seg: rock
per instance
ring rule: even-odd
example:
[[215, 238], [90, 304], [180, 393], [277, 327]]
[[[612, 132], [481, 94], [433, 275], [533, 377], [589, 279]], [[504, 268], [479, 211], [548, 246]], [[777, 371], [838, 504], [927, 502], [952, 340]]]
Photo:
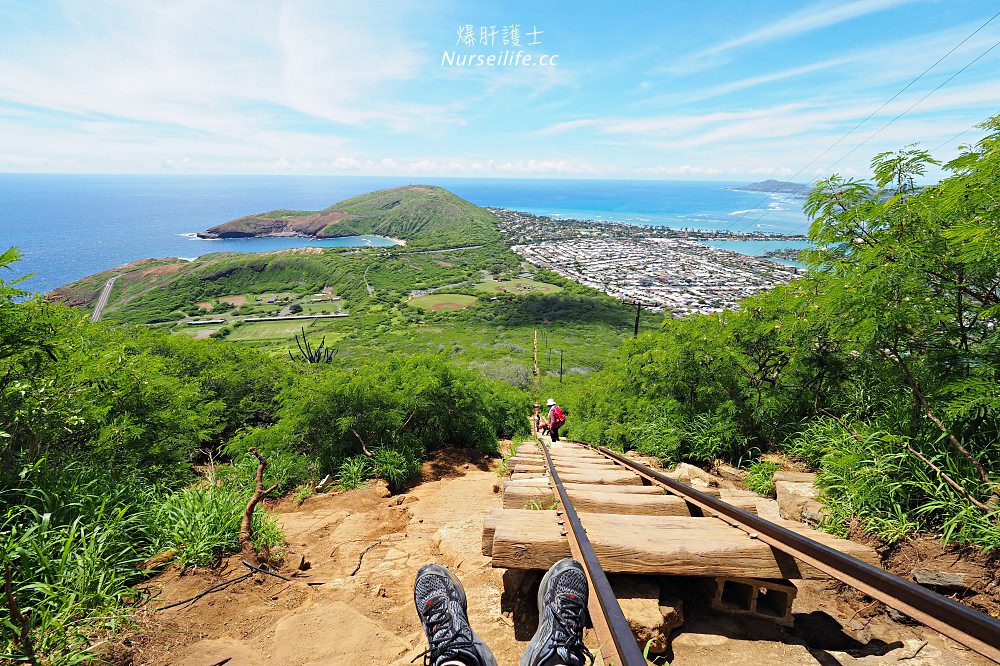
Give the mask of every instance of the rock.
[[918, 625], [919, 623], [915, 620], [891, 607], [887, 607], [887, 614], [890, 619], [897, 623], [907, 625]]
[[239, 664], [245, 666], [263, 666], [270, 662], [265, 655], [241, 641], [233, 638], [217, 638], [197, 641], [193, 643], [189, 643], [170, 653], [170, 663], [180, 666], [203, 666], [207, 664], [220, 663]]
[[311, 569], [311, 563], [307, 561], [305, 554], [301, 554], [300, 561], [297, 567], [298, 571], [306, 571]]
[[667, 475], [675, 478], [684, 483], [691, 483], [695, 481], [699, 481], [699, 485], [706, 487], [716, 487], [718, 481], [715, 477], [701, 469], [687, 463], [679, 463], [672, 472]]
[[675, 653], [681, 653], [692, 648], [701, 648], [725, 645], [731, 641], [725, 636], [708, 633], [682, 633], [674, 639], [672, 646]]
[[725, 463], [720, 463], [715, 467], [714, 472], [719, 476], [725, 480], [736, 483], [741, 483], [747, 478], [747, 472], [734, 467]]
[[465, 559], [470, 552], [480, 553], [482, 545], [482, 537], [481, 518], [474, 517], [446, 524], [438, 529], [433, 538], [432, 545], [442, 557], [443, 563], [452, 564]]
[[762, 497], [756, 497], [755, 501], [758, 516], [767, 520], [772, 520], [780, 519], [780, 510], [777, 501], [773, 499]]
[[826, 514], [825, 507], [817, 500], [818, 490], [811, 482], [775, 481], [775, 490], [780, 514], [782, 518], [804, 522], [811, 525], [817, 525]]
[[942, 589], [952, 591], [966, 591], [972, 587], [973, 582], [967, 574], [955, 571], [947, 571], [939, 569], [925, 568], [914, 568], [911, 573], [914, 581], [923, 586]]
[[773, 478], [774, 482], [783, 481], [802, 483], [808, 483], [814, 485], [818, 474], [811, 472], [781, 471], [780, 470], [774, 473]]
[[662, 466], [656, 457], [649, 456], [645, 456], [635, 451], [629, 451], [624, 454], [628, 459], [654, 469], [662, 469]]
[[387, 498], [391, 496], [391, 492], [386, 481], [382, 479], [377, 479], [371, 482], [371, 486], [377, 497], [383, 498]]
[[661, 603], [659, 582], [652, 578], [640, 576], [619, 575], [610, 577], [610, 582], [624, 614], [640, 646], [645, 647], [648, 643], [650, 653], [660, 653], [665, 651], [669, 644], [670, 632], [683, 623], [682, 601], [670, 599]]

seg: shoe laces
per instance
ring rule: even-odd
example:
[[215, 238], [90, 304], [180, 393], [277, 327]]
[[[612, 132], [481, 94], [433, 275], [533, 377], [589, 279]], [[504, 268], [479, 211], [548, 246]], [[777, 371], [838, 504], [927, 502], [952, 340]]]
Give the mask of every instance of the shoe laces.
[[563, 647], [568, 654], [581, 658], [586, 657], [590, 664], [594, 663], [595, 657], [585, 646], [582, 640], [583, 614], [586, 609], [583, 600], [572, 594], [558, 596], [558, 603], [557, 610], [553, 615], [556, 624], [552, 641], [555, 647]]
[[[424, 621], [428, 628], [428, 649], [412, 658], [411, 663], [424, 656], [424, 666], [432, 666], [445, 657], [460, 657], [463, 662], [468, 660], [469, 656], [476, 654], [476, 647], [470, 637], [463, 636], [461, 631], [453, 631], [447, 597], [440, 596], [429, 599], [424, 615]], [[477, 657], [477, 663], [468, 666], [480, 666]], [[467, 653], [458, 654], [463, 648]]]

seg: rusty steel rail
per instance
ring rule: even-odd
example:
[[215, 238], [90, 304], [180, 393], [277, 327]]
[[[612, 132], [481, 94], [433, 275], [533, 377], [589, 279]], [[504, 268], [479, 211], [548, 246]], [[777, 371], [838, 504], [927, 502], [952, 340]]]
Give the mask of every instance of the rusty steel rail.
[[583, 566], [590, 588], [590, 602], [596, 601], [601, 612], [594, 612], [593, 602], [588, 604], [591, 620], [602, 642], [601, 651], [605, 664], [612, 663], [616, 666], [645, 666], [646, 660], [624, 615], [584, 528], [555, 467], [546, 445], [539, 439], [539, 446], [544, 454], [552, 483], [559, 495], [561, 507], [556, 513], [564, 515], [568, 524], [567, 534], [572, 554]]
[[989, 616], [872, 565], [868, 564], [762, 518], [733, 506], [608, 449], [583, 442], [577, 442], [608, 457], [707, 512], [744, 531], [772, 547], [797, 559], [899, 611], [988, 658], [1000, 663], [1000, 622]]

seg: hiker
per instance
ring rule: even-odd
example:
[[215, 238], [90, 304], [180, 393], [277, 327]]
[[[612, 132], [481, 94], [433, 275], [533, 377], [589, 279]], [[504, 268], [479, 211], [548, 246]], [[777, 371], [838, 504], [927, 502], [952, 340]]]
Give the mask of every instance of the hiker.
[[[584, 666], [586, 658], [593, 665], [594, 655], [583, 645], [582, 636], [587, 609], [588, 586], [582, 565], [577, 561], [567, 557], [553, 565], [542, 579], [538, 593], [539, 621], [536, 631], [521, 657], [520, 666]], [[491, 651], [469, 625], [466, 594], [459, 579], [444, 567], [436, 564], [427, 564], [418, 571], [414, 587], [414, 601], [430, 647], [422, 654], [428, 666], [498, 666]]]
[[546, 404], [549, 408], [548, 419], [543, 426], [549, 433], [552, 442], [559, 442], [558, 432], [559, 428], [563, 426], [566, 420], [562, 408], [550, 397]]

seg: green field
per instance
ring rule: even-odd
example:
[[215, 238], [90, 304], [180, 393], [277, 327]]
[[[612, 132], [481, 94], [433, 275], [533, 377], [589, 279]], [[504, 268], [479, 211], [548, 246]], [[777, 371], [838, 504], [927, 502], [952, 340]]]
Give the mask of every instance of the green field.
[[497, 281], [498, 280], [485, 280], [475, 287], [476, 291], [481, 291], [493, 294], [531, 294], [535, 293], [542, 294], [552, 294], [562, 291], [561, 287], [554, 285], [529, 279], [517, 278], [517, 279]]
[[304, 302], [300, 302], [302, 309], [302, 314], [334, 314], [339, 312], [340, 310], [339, 302], [328, 301], [326, 302], [318, 302], [314, 303]]
[[431, 294], [423, 296], [415, 297], [406, 302], [408, 306], [420, 309], [440, 312], [460, 310], [468, 307], [472, 305], [477, 301], [476, 297], [460, 294]]
[[309, 320], [294, 320], [287, 321], [247, 323], [233, 329], [226, 339], [231, 340], [283, 340], [292, 338], [296, 334], [304, 327], [308, 332], [313, 322]]

